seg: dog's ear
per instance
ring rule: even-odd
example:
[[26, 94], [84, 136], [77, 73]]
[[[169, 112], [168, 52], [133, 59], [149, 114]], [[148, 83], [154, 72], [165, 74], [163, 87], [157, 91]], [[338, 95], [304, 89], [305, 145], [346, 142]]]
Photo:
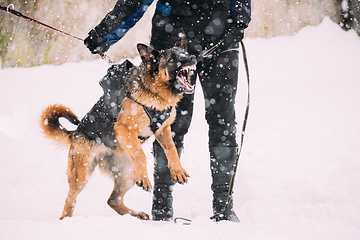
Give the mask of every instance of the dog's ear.
[[158, 64], [158, 60], [159, 52], [154, 49], [153, 48], [140, 43], [136, 45], [138, 46], [137, 47], [138, 51], [144, 64], [147, 68], [149, 70], [153, 72], [155, 72], [157, 68]]
[[177, 42], [175, 43], [175, 47], [181, 48], [182, 49], [186, 51], [187, 51], [187, 39], [185, 33], [181, 32], [179, 34], [179, 38]]

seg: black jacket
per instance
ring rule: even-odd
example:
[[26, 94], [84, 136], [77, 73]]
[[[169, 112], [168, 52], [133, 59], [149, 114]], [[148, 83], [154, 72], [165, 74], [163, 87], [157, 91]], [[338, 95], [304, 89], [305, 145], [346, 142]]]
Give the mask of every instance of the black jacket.
[[[158, 0], [156, 4], [156, 11], [152, 20], [152, 44], [156, 46], [172, 47], [175, 42], [178, 38], [178, 33], [182, 31], [186, 33], [190, 47], [189, 51], [193, 53], [200, 51], [206, 46], [209, 46], [224, 37], [227, 29], [233, 28], [232, 37], [243, 36], [243, 31], [248, 25], [251, 19], [251, 0], [190, 0], [186, 1], [180, 0]], [[141, 0], [137, 1], [123, 0], [118, 0], [113, 10], [107, 14], [100, 24], [94, 27], [98, 40], [111, 46], [121, 39], [140, 19], [154, 0]]]

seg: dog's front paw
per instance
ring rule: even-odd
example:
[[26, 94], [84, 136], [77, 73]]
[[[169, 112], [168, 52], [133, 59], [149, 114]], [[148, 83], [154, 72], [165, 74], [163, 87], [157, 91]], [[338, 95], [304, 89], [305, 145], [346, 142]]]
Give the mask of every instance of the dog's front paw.
[[175, 182], [182, 184], [186, 183], [188, 181], [188, 177], [190, 177], [188, 173], [187, 173], [185, 169], [183, 169], [180, 165], [180, 168], [177, 168], [171, 167], [170, 170], [172, 176], [172, 180]]
[[146, 191], [150, 192], [152, 187], [150, 181], [146, 175], [141, 175], [143, 176], [138, 176], [136, 180], [136, 185], [143, 188]]

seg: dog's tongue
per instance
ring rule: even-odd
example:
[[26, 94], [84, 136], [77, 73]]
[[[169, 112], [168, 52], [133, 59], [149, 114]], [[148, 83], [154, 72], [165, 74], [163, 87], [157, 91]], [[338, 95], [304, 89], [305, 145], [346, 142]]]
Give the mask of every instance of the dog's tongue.
[[186, 76], [182, 75], [180, 77], [179, 75], [179, 80], [182, 84], [185, 91], [183, 92], [188, 93], [188, 92], [191, 93], [194, 91], [194, 86], [189, 83], [189, 77], [187, 74]]

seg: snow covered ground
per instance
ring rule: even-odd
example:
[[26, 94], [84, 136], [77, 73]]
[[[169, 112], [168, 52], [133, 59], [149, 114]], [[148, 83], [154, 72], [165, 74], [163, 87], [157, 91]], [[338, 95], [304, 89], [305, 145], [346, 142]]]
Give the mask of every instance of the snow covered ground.
[[[190, 226], [168, 222], [141, 221], [129, 216], [119, 216], [107, 206], [106, 202], [112, 190], [112, 181], [97, 170], [83, 192], [79, 195], [74, 217], [59, 221], [68, 188], [66, 175], [67, 149], [59, 149], [41, 135], [38, 124], [40, 112], [49, 104], [61, 103], [71, 108], [80, 118], [88, 111], [102, 93], [98, 82], [105, 73], [108, 66], [105, 61], [99, 60], [90, 62], [70, 63], [59, 66], [45, 66], [30, 68], [11, 68], [0, 70], [0, 240], [34, 239], [38, 240], [77, 239], [244, 239], [258, 240], [279, 239], [332, 239], [351, 240], [360, 239], [360, 93], [360, 78], [359, 74], [360, 58], [360, 40], [354, 31], [346, 32], [326, 18], [319, 26], [304, 28], [294, 36], [286, 36], [267, 39], [258, 38], [245, 40], [251, 72], [251, 106], [244, 146], [237, 174], [234, 197], [236, 211], [242, 223], [237, 224], [228, 222], [214, 223], [209, 218], [212, 213], [211, 206], [210, 173], [207, 146], [207, 127], [204, 118], [204, 102], [199, 88], [197, 89], [194, 119], [189, 133], [186, 138], [186, 148], [182, 160], [183, 166], [191, 175], [190, 181], [183, 186], [177, 185], [174, 192], [175, 215], [193, 219]], [[126, 202], [130, 207], [150, 213], [152, 195], [135, 186], [128, 193]], [[237, 101], [239, 129], [242, 122], [246, 98], [246, 83], [244, 71], [242, 66]], [[151, 145], [149, 141], [145, 146], [149, 162], [149, 171], [152, 171]]]

